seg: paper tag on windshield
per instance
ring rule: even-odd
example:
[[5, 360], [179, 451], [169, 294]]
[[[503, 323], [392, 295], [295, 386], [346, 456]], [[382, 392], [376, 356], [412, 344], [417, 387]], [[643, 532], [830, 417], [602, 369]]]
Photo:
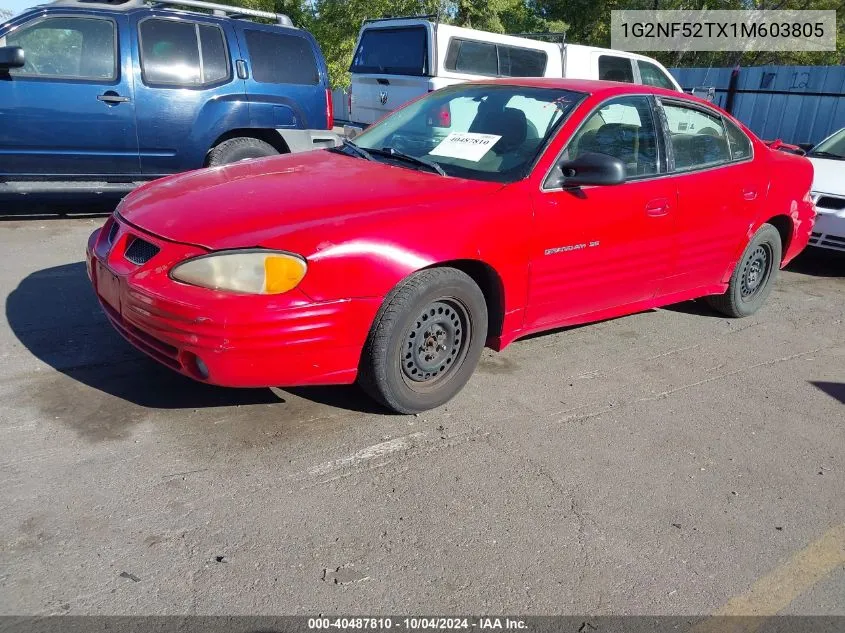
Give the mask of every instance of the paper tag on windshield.
[[452, 132], [428, 154], [430, 155], [448, 157], [477, 162], [481, 160], [492, 148], [501, 137], [497, 135], [473, 133], [469, 132]]

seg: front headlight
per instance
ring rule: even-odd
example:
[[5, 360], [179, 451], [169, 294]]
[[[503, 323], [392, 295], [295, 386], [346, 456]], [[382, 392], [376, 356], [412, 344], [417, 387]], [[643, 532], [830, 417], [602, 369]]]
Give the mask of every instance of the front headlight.
[[222, 251], [194, 258], [175, 266], [170, 274], [174, 280], [211, 289], [253, 294], [280, 294], [295, 288], [305, 275], [307, 268], [305, 260], [298, 256], [284, 252], [259, 249], [245, 250]]

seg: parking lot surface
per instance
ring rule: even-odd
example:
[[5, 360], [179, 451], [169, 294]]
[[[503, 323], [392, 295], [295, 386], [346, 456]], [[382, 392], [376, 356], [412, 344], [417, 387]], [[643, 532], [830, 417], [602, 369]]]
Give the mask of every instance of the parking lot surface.
[[86, 237], [103, 219], [29, 219], [0, 223], [0, 267], [5, 323], [0, 332], [0, 505], [0, 609], [3, 613], [138, 614], [337, 613], [704, 614], [750, 608], [798, 614], [845, 614], [845, 403], [845, 259], [806, 254], [782, 274], [766, 307], [750, 319], [729, 321], [695, 302], [521, 340], [499, 355], [488, 350], [467, 388], [446, 407], [418, 416], [394, 416], [374, 406], [355, 387], [228, 391], [191, 382], [135, 352], [107, 323], [90, 289], [83, 260]]

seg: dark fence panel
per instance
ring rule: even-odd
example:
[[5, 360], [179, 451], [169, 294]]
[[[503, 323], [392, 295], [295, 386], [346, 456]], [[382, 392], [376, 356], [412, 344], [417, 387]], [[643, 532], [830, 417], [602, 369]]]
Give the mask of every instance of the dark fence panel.
[[[845, 66], [761, 66], [740, 68], [733, 101], [732, 113], [760, 137], [767, 140], [779, 138], [790, 144], [813, 145], [840, 128], [845, 127]], [[715, 88], [715, 103], [724, 108], [728, 102], [728, 92], [733, 68], [672, 68], [671, 72], [686, 91], [704, 91], [708, 88]]]

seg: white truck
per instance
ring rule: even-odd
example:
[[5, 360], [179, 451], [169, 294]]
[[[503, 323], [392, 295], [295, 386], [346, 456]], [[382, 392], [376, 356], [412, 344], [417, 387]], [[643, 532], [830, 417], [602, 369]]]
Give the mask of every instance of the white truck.
[[405, 18], [388, 18], [365, 21], [360, 31], [351, 67], [350, 119], [356, 124], [365, 126], [420, 95], [452, 84], [487, 77], [560, 77], [579, 79], [598, 79], [646, 84], [682, 91], [681, 87], [666, 69], [654, 59], [633, 53], [560, 42], [546, 41], [463, 28], [440, 23], [431, 16]]

